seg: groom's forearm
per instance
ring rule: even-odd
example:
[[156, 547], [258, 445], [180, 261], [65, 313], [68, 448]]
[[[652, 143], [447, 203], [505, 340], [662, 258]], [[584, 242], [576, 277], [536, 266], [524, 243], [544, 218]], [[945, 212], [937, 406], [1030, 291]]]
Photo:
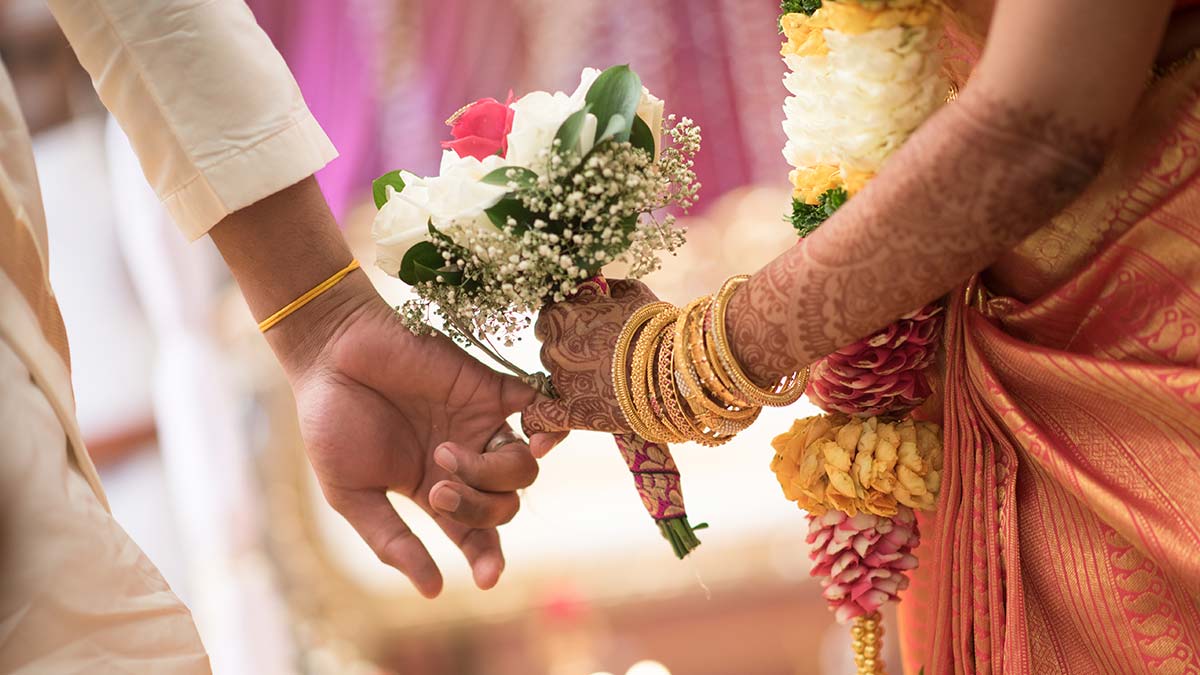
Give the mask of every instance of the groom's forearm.
[[930, 119], [888, 163], [882, 173], [814, 233], [761, 270], [732, 297], [727, 320], [732, 347], [752, 378], [766, 384], [862, 337], [942, 295], [973, 273], [981, 270], [1072, 201], [1093, 179], [1103, 159], [1107, 135], [1036, 109], [1015, 107], [977, 92], [949, 105]]
[[[309, 178], [229, 215], [212, 228], [210, 235], [231, 270], [256, 320], [261, 321], [345, 267], [353, 258], [315, 180]], [[366, 303], [378, 297], [363, 272], [352, 272], [333, 287], [296, 311], [266, 333], [268, 340], [285, 367], [291, 370], [307, 363], [334, 337], [345, 320]]]

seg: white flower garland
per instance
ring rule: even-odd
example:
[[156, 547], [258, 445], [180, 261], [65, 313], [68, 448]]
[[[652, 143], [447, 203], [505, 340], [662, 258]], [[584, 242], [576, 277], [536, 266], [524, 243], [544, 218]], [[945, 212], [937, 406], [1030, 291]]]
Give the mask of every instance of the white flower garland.
[[[798, 42], [808, 39], [809, 45], [784, 47], [784, 60], [789, 69], [783, 83], [791, 95], [785, 99], [783, 128], [788, 140], [782, 154], [795, 169], [794, 179], [803, 181], [815, 167], [831, 167], [841, 172], [840, 187], [849, 187], [851, 192], [880, 170], [886, 160], [944, 101], [948, 85], [941, 72], [942, 59], [936, 47], [942, 31], [936, 21], [921, 25], [899, 25], [844, 32], [825, 26], [863, 18], [866, 11], [852, 3], [828, 2], [810, 17], [791, 15], [794, 20], [785, 24], [785, 31]], [[811, 189], [806, 195], [807, 201], [815, 203]], [[820, 36], [807, 36], [810, 31], [820, 31]]]

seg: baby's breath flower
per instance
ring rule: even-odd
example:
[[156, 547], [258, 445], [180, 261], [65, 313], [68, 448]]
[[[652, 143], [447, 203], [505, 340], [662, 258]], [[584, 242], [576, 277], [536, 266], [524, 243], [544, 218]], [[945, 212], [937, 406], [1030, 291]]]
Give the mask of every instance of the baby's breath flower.
[[595, 147], [582, 161], [565, 161], [560, 154], [547, 151], [538, 158], [545, 171], [534, 183], [511, 191], [522, 213], [534, 214], [525, 223], [510, 215], [502, 228], [449, 227], [434, 241], [448, 265], [461, 271], [461, 285], [427, 282], [414, 286], [418, 296], [398, 309], [406, 325], [418, 333], [430, 333], [430, 320], [437, 316], [448, 334], [462, 342], [469, 341], [460, 329], [477, 336], [496, 336], [505, 344], [531, 323], [530, 317], [548, 301], [564, 301], [578, 284], [614, 261], [626, 264], [633, 279], [659, 268], [661, 253], [677, 251], [686, 236], [673, 215], [663, 213], [669, 206], [685, 211], [694, 204], [699, 187], [693, 168], [693, 158], [701, 143], [700, 129], [689, 119], [670, 116], [663, 122], [663, 148], [658, 158], [627, 143], [608, 142]]

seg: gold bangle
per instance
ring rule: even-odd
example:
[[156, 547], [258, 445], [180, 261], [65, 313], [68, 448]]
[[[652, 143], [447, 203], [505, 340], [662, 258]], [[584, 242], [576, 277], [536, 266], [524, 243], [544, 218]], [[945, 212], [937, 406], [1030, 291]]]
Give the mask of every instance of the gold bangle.
[[[668, 325], [662, 329], [657, 337], [649, 355], [646, 377], [649, 402], [657, 420], [678, 440], [673, 442], [683, 442], [691, 440], [690, 428], [684, 419], [683, 425], [676, 419], [666, 399], [667, 392], [663, 392], [664, 377], [662, 373], [662, 364], [665, 357], [668, 371], [664, 380], [669, 389], [669, 394], [674, 394], [674, 386], [672, 382], [671, 361], [670, 354], [664, 352], [668, 346], [673, 347], [673, 325]], [[676, 412], [682, 418], [682, 408]]]
[[359, 261], [355, 259], [348, 265], [268, 317], [258, 324], [259, 331], [264, 333], [276, 325], [296, 311], [335, 285], [351, 272], [360, 266]]
[[665, 335], [665, 339], [660, 344], [657, 368], [658, 388], [669, 422], [687, 439], [709, 447], [719, 446], [731, 440], [732, 436], [723, 438], [710, 436], [686, 414], [678, 397], [674, 375], [674, 361], [673, 357], [674, 341]]
[[721, 431], [734, 428], [741, 422], [756, 416], [756, 410], [750, 409], [733, 411], [711, 400], [700, 382], [690, 361], [687, 340], [688, 327], [697, 310], [702, 308], [711, 300], [710, 296], [705, 296], [691, 302], [683, 309], [675, 330], [674, 354], [679, 390], [697, 418], [710, 428]]
[[666, 408], [667, 416], [679, 429], [688, 440], [710, 448], [721, 446], [733, 440], [733, 436], [723, 436], [705, 428], [698, 420], [692, 418], [684, 408], [683, 401], [679, 401], [679, 391], [674, 373], [674, 342], [668, 335], [660, 352], [659, 369], [659, 392], [662, 396], [662, 404]]
[[[744, 405], [739, 407], [729, 407], [714, 394], [711, 388], [706, 385], [699, 375], [699, 364], [694, 358], [696, 351], [693, 340], [697, 339], [702, 340], [702, 335], [696, 338], [696, 329], [700, 321], [690, 321], [688, 331], [688, 348], [689, 352], [688, 373], [701, 387], [701, 391], [707, 401], [725, 412], [717, 413], [716, 420], [706, 413], [703, 418], [709, 426], [723, 434], [736, 435], [750, 426], [757, 418], [761, 411], [761, 406]], [[693, 312], [693, 317], [701, 316], [707, 312], [706, 307], [698, 306]]]
[[725, 371], [715, 350], [712, 332], [712, 310], [711, 305], [705, 313], [701, 330], [703, 334], [704, 351], [710, 367], [717, 378], [728, 391], [742, 401], [738, 394], [736, 385]]
[[808, 371], [807, 367], [782, 379], [772, 388], [762, 388], [751, 381], [734, 358], [727, 337], [725, 321], [726, 311], [729, 300], [739, 286], [750, 278], [746, 275], [739, 275], [730, 278], [724, 283], [712, 302], [712, 334], [714, 347], [725, 373], [734, 384], [739, 395], [745, 400], [753, 404], [778, 407], [792, 404], [803, 395], [807, 382]]
[[720, 403], [733, 409], [747, 409], [753, 406], [736, 395], [730, 386], [724, 382], [718, 374], [719, 367], [715, 368], [707, 352], [705, 336], [705, 328], [711, 313], [707, 307], [700, 312], [700, 321], [693, 321], [689, 329], [688, 342], [689, 353], [699, 379], [704, 386]]
[[738, 418], [730, 419], [731, 412], [710, 401], [697, 380], [686, 357], [686, 347], [681, 340], [680, 334], [686, 330], [686, 326], [681, 326], [694, 311], [695, 307], [702, 306], [708, 298], [701, 298], [689, 304], [681, 317], [673, 342], [673, 361], [675, 389], [683, 400], [684, 415], [691, 423], [691, 427], [699, 432], [694, 439], [706, 445], [719, 445], [727, 442], [751, 424], [758, 415], [758, 409], [735, 413]]
[[649, 369], [651, 359], [655, 357], [655, 348], [659, 337], [665, 329], [670, 329], [679, 315], [679, 308], [671, 307], [661, 313], [654, 316], [642, 329], [635, 342], [631, 358], [630, 379], [631, 402], [635, 413], [639, 416], [644, 427], [654, 433], [654, 436], [645, 436], [649, 440], [668, 443], [682, 442], [684, 438], [675, 434], [660, 421], [662, 416], [656, 413], [650, 399], [646, 374]]
[[728, 380], [721, 368], [718, 358], [713, 354], [709, 354], [707, 337], [703, 335], [712, 323], [709, 318], [712, 314], [710, 308], [705, 310], [701, 325], [701, 338], [702, 346], [698, 347], [704, 354], [704, 361], [718, 381], [726, 388], [727, 392], [745, 406], [754, 408], [756, 412], [754, 419], [750, 419], [746, 426], [750, 425], [758, 417], [757, 413], [762, 412], [762, 405], [747, 404], [740, 396], [736, 384]]
[[668, 309], [673, 309], [673, 306], [665, 302], [653, 302], [638, 308], [627, 320], [618, 336], [612, 361], [612, 383], [615, 396], [627, 422], [634, 432], [647, 440], [653, 440], [634, 409], [629, 389], [627, 365], [630, 345], [639, 329], [657, 315]]
[[[671, 362], [669, 349], [673, 346], [673, 340], [669, 338], [674, 328], [668, 325], [660, 334], [654, 346], [646, 375], [649, 401], [659, 420], [673, 435], [682, 440], [688, 440], [687, 426], [681, 424], [667, 404], [665, 386], [670, 387], [670, 393], [674, 392], [673, 384], [671, 384], [669, 371]], [[664, 358], [668, 372], [664, 381], [663, 373]]]

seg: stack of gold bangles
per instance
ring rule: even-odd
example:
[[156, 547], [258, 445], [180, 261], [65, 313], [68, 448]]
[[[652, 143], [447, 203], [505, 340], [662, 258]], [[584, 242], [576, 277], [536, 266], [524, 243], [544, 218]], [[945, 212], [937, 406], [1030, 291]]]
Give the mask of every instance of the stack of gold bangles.
[[639, 308], [626, 322], [617, 340], [612, 367], [613, 382], [617, 400], [632, 429], [645, 439], [660, 443], [696, 442], [708, 446], [721, 445], [752, 424], [764, 406], [786, 406], [796, 401], [806, 389], [808, 368], [782, 379], [771, 388], [763, 388], [752, 382], [735, 360], [724, 328], [727, 305], [737, 288], [749, 278], [743, 275], [728, 279], [715, 296], [702, 297], [681, 308], [659, 301]]

